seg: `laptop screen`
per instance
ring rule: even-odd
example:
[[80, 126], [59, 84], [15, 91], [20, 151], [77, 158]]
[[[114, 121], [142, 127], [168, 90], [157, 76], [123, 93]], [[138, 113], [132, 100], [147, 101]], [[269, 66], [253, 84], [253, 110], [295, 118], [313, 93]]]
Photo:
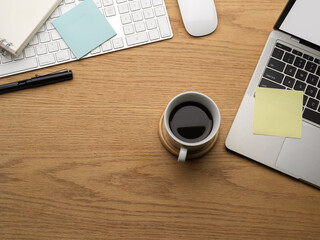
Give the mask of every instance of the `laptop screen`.
[[278, 29], [288, 33], [301, 39], [309, 42], [318, 46], [320, 46], [320, 0], [297, 0], [293, 1], [289, 1], [289, 2], [286, 8], [283, 12], [279, 20], [276, 25]]

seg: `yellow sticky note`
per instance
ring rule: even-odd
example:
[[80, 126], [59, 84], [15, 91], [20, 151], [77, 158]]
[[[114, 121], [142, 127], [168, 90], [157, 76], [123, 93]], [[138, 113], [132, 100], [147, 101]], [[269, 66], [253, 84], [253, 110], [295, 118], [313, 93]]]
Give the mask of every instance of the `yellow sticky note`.
[[268, 135], [295, 138], [301, 138], [302, 123], [303, 91], [284, 90], [280, 89], [264, 88], [257, 87], [255, 94], [255, 103], [254, 116], [253, 133], [256, 134]]

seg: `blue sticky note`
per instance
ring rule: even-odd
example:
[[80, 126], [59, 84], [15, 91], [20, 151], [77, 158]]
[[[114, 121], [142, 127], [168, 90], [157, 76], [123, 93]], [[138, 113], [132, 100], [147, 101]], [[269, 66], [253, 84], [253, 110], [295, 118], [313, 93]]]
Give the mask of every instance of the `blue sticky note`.
[[52, 22], [55, 27], [59, 33], [71, 50], [75, 56], [79, 59], [84, 56], [88, 53], [96, 48], [100, 45], [116, 35], [116, 33], [103, 15], [92, 0], [85, 0], [85, 1], [76, 6], [72, 9], [67, 12], [57, 19]]

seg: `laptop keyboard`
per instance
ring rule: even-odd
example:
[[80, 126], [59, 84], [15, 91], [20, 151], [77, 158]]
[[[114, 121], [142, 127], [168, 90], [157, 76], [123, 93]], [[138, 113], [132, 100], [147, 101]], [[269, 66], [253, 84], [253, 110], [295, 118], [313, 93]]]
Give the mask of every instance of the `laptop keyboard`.
[[275, 46], [269, 60], [259, 85], [261, 87], [296, 90], [304, 91], [303, 106], [303, 118], [320, 125], [320, 83], [319, 79], [320, 75], [320, 58], [314, 57], [306, 53], [299, 49], [294, 49], [278, 42]]

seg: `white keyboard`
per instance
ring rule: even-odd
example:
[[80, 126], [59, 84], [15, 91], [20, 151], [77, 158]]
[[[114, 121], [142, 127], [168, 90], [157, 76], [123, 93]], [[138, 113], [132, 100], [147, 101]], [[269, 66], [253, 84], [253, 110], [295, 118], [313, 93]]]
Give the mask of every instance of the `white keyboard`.
[[[172, 31], [168, 17], [164, 0], [93, 0], [116, 32], [117, 35], [89, 53], [84, 58], [95, 56], [150, 43], [172, 38]], [[24, 72], [68, 62], [77, 60], [59, 34], [50, 22], [71, 9], [83, 0], [63, 0], [61, 3], [19, 56], [5, 55], [0, 55], [0, 78]]]

